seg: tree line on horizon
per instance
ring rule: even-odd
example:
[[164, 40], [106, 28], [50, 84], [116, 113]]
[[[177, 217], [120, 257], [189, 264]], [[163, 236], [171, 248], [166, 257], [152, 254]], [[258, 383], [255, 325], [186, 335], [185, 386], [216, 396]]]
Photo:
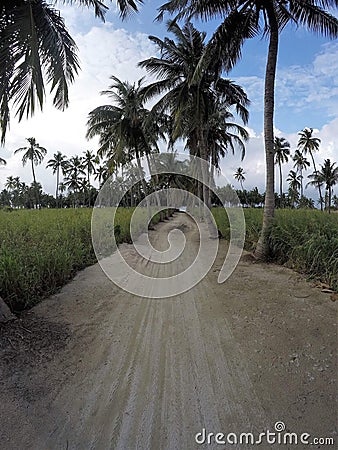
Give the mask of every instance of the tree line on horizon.
[[[98, 182], [99, 189], [111, 176], [111, 185], [114, 190], [124, 189], [124, 183], [138, 177], [138, 169], [130, 162], [123, 164], [120, 168], [109, 160], [102, 159], [92, 151], [88, 150], [83, 152], [82, 156], [77, 155], [68, 158], [59, 151], [53, 154], [53, 158], [47, 161], [46, 169], [51, 169], [56, 178], [55, 196], [43, 192], [41, 183], [37, 182], [35, 173], [34, 166], [42, 163], [47, 153], [46, 149], [38, 144], [35, 138], [27, 138], [29, 146], [17, 149], [15, 153], [24, 152], [22, 159], [23, 165], [31, 164], [33, 182], [29, 185], [14, 176], [7, 177], [4, 188], [0, 193], [0, 207], [19, 208], [37, 208], [94, 207], [99, 190], [91, 184], [91, 178]], [[283, 138], [275, 137], [275, 163], [280, 173], [280, 193], [275, 192], [275, 203], [277, 208], [316, 208], [315, 201], [305, 196], [302, 189], [303, 181], [303, 171], [308, 168], [310, 164], [297, 148], [292, 158], [296, 170], [291, 170], [286, 180], [290, 184], [287, 193], [283, 192], [282, 164], [288, 162], [290, 155], [290, 144]], [[166, 177], [162, 174], [156, 179], [146, 183], [146, 192], [142, 192], [143, 187], [139, 185], [123, 199], [123, 206], [128, 207], [136, 205], [148, 194], [154, 189], [160, 189], [172, 187], [183, 188], [193, 191], [193, 183], [185, 180], [184, 174], [189, 172], [188, 161], [177, 161], [175, 151], [167, 154], [167, 161], [162, 157], [162, 163], [166, 161], [168, 173]], [[238, 198], [241, 205], [247, 207], [262, 207], [265, 199], [265, 193], [260, 193], [256, 186], [250, 190], [244, 189], [245, 178], [246, 173], [242, 167], [238, 167], [233, 175], [234, 179], [240, 184], [241, 189], [235, 190], [233, 185], [228, 185], [216, 188], [216, 195], [211, 194], [211, 205], [224, 205], [221, 199], [226, 199], [230, 205], [238, 205]], [[310, 185], [325, 190], [324, 199], [324, 209], [330, 212], [331, 208], [338, 209], [338, 197], [333, 194], [333, 188], [338, 182], [338, 167], [327, 158], [319, 171], [315, 170], [312, 174], [308, 175], [309, 181], [306, 186]], [[309, 136], [311, 148], [312, 138], [318, 144], [318, 139], [311, 137], [311, 130], [307, 129], [299, 134]], [[171, 170], [183, 174], [175, 177], [168, 175]], [[6, 164], [3, 159], [0, 164]], [[304, 140], [300, 139], [302, 146]]]

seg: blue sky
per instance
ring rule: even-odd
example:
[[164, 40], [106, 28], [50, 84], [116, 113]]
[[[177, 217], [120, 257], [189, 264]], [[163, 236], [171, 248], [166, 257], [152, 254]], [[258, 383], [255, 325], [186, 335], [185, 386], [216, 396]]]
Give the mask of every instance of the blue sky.
[[[25, 144], [25, 138], [34, 136], [40, 144], [48, 148], [48, 159], [58, 150], [70, 156], [96, 147], [95, 140], [87, 142], [85, 138], [87, 114], [94, 108], [109, 101], [98, 94], [109, 86], [109, 76], [113, 74], [124, 80], [136, 81], [146, 73], [137, 67], [137, 62], [155, 54], [155, 49], [147, 35], [152, 34], [162, 38], [167, 35], [165, 23], [154, 22], [157, 8], [163, 1], [146, 1], [138, 13], [122, 23], [113, 2], [105, 24], [94, 18], [93, 11], [72, 6], [62, 6], [62, 14], [70, 31], [78, 45], [82, 71], [70, 90], [70, 107], [63, 113], [55, 110], [48, 99], [43, 113], [36, 113], [34, 118], [18, 123], [12, 121], [5, 148], [1, 150], [1, 155], [7, 159], [8, 165], [0, 168], [0, 189], [7, 175], [19, 175], [25, 182], [31, 182], [31, 175], [28, 167], [22, 168], [19, 154], [13, 157], [13, 151]], [[283, 31], [280, 40], [276, 90], [275, 135], [287, 137], [293, 151], [297, 144], [297, 132], [307, 126], [315, 129], [315, 135], [322, 140], [320, 152], [315, 156], [319, 165], [326, 157], [338, 162], [338, 42], [319, 37], [303, 29], [290, 26]], [[222, 165], [225, 174], [231, 183], [237, 187], [232, 175], [238, 166], [245, 167], [247, 188], [257, 186], [263, 192], [265, 180], [265, 167], [263, 137], [263, 97], [265, 64], [267, 51], [267, 40], [259, 37], [245, 43], [241, 60], [228, 77], [244, 87], [252, 103], [248, 128], [251, 138], [247, 146], [246, 159], [241, 163], [239, 156], [227, 156]], [[37, 170], [37, 175], [46, 191], [53, 192], [55, 182], [50, 173], [41, 165]], [[210, 23], [197, 22], [197, 27], [211, 35], [218, 21]], [[285, 174], [293, 167], [291, 162], [284, 167]], [[315, 192], [307, 191], [307, 195], [315, 196]]]

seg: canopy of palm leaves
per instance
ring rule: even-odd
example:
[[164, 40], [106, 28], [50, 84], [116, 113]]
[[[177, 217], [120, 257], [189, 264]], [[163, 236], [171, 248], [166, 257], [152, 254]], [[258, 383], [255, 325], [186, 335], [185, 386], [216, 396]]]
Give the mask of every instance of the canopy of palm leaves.
[[[0, 7], [0, 120], [1, 143], [4, 143], [10, 119], [10, 102], [14, 103], [19, 120], [25, 115], [34, 114], [37, 104], [41, 109], [44, 102], [45, 88], [46, 84], [50, 86], [50, 90], [53, 94], [53, 103], [55, 107], [62, 110], [68, 106], [69, 100], [68, 91], [69, 83], [73, 82], [79, 68], [76, 44], [67, 29], [59, 10], [55, 9], [55, 2], [42, 0], [2, 0]], [[64, 0], [71, 4], [93, 7], [96, 16], [103, 20], [105, 12], [108, 8], [102, 0]], [[137, 4], [141, 4], [143, 0], [117, 0], [122, 18], [126, 17], [131, 10], [137, 10]]]
[[98, 135], [100, 148], [97, 153], [101, 156], [106, 155], [114, 160], [118, 164], [123, 164], [133, 159], [134, 157], [139, 158], [153, 151], [158, 151], [158, 139], [164, 136], [163, 131], [159, 125], [158, 118], [151, 114], [149, 110], [144, 107], [145, 98], [141, 80], [136, 84], [130, 84], [129, 82], [120, 80], [116, 77], [112, 76], [113, 83], [108, 91], [103, 91], [102, 94], [107, 95], [113, 100], [114, 104], [99, 106], [89, 113], [87, 137], [89, 139]]
[[237, 134], [245, 140], [248, 136], [245, 130], [237, 124], [231, 123], [226, 127], [221, 128], [221, 120], [232, 119], [229, 109], [233, 105], [245, 124], [249, 118], [247, 108], [249, 101], [243, 89], [231, 81], [221, 77], [219, 68], [216, 59], [201, 61], [206, 48], [205, 40], [206, 34], [199, 31], [190, 23], [185, 24], [182, 30], [177, 23], [169, 22], [169, 31], [173, 33], [175, 40], [166, 37], [162, 40], [154, 36], [149, 37], [151, 41], [155, 43], [161, 54], [160, 58], [153, 57], [139, 63], [140, 66], [146, 68], [151, 75], [156, 75], [159, 80], [145, 87], [145, 95], [147, 99], [159, 95], [163, 95], [154, 107], [154, 111], [166, 111], [172, 119], [172, 126], [171, 139], [175, 140], [179, 137], [186, 137], [192, 153], [196, 155], [201, 155], [201, 134], [204, 134], [204, 140], [208, 140], [208, 134], [212, 133], [211, 125], [218, 119], [217, 136], [218, 148], [224, 150], [224, 145], [229, 145], [232, 151], [234, 148], [233, 144], [239, 144], [242, 152], [244, 148], [243, 143]]
[[338, 35], [338, 19], [328, 12], [328, 10], [337, 8], [337, 0], [279, 0], [262, 2], [261, 0], [254, 0], [249, 2], [245, 0], [220, 0], [216, 1], [200, 0], [171, 0], [162, 6], [158, 17], [162, 18], [165, 12], [171, 13], [178, 13], [176, 20], [182, 19], [201, 18], [205, 20], [221, 17], [222, 21], [215, 31], [203, 59], [207, 61], [213, 58], [217, 59], [224, 70], [229, 71], [241, 55], [242, 46], [245, 40], [261, 33], [269, 37], [268, 56], [266, 65], [264, 99], [264, 135], [266, 166], [266, 192], [262, 231], [255, 252], [258, 258], [264, 259], [268, 258], [269, 248], [268, 238], [274, 215], [275, 202], [274, 187], [274, 100], [277, 59], [280, 33], [287, 24], [291, 22], [305, 27], [319, 34], [335, 39]]

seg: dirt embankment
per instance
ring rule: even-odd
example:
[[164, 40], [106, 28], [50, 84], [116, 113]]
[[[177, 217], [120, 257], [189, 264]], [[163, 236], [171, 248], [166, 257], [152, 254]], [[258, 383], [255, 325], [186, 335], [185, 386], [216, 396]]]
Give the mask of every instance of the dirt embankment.
[[[334, 437], [336, 414], [336, 304], [330, 301], [329, 295], [321, 292], [292, 271], [275, 265], [254, 264], [244, 257], [230, 278], [223, 284], [217, 284], [217, 277], [227, 250], [226, 243], [221, 241], [221, 247], [213, 267], [207, 276], [190, 291], [169, 299], [152, 300], [133, 296], [117, 288], [104, 274], [98, 265], [87, 268], [57, 294], [31, 310], [20, 323], [6, 325], [0, 329], [0, 449], [33, 449], [145, 449], [245, 448], [240, 445], [197, 445], [194, 435], [201, 431], [230, 433], [273, 431], [275, 422], [283, 421], [289, 431], [308, 433], [315, 437]], [[151, 239], [158, 248], [164, 245], [168, 232], [177, 226], [184, 230], [188, 249], [183, 255], [190, 260], [196, 255], [197, 232], [191, 220], [184, 214], [177, 214], [172, 221], [158, 225], [156, 230], [151, 232]], [[156, 277], [156, 269], [150, 264], [146, 270]], [[331, 448], [323, 445], [312, 445], [311, 448]], [[276, 448], [266, 443], [259, 448]], [[300, 445], [285, 448], [307, 448]], [[134, 257], [126, 249], [126, 257]]]

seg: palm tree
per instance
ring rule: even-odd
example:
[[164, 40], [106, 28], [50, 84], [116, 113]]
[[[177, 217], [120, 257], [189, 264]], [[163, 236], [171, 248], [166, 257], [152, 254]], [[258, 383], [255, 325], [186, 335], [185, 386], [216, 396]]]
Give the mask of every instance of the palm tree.
[[94, 173], [95, 171], [95, 164], [97, 163], [98, 159], [96, 155], [90, 150], [88, 150], [84, 152], [83, 159], [83, 164], [85, 171], [86, 169], [87, 177], [87, 181], [88, 187], [90, 184], [90, 175]]
[[58, 208], [58, 203], [59, 193], [58, 195], [60, 180], [60, 169], [63, 175], [65, 175], [68, 163], [66, 159], [66, 156], [64, 155], [59, 151], [58, 152], [54, 154], [54, 158], [49, 160], [46, 166], [46, 168], [50, 168], [53, 170], [53, 174], [57, 173], [56, 174], [56, 205]]
[[[313, 153], [319, 150], [320, 139], [312, 136], [313, 130], [312, 128], [305, 128], [297, 134], [299, 135], [298, 148], [305, 154], [309, 153], [311, 157], [314, 169], [314, 172], [317, 172], [316, 166], [314, 158]], [[323, 210], [323, 200], [320, 183], [317, 183], [317, 186], [320, 200], [321, 210]]]
[[300, 190], [301, 197], [303, 197], [303, 170], [306, 170], [310, 165], [310, 164], [304, 155], [297, 149], [293, 157], [293, 161], [295, 162], [294, 167], [297, 168], [297, 173], [299, 173], [301, 185]]
[[72, 157], [68, 160], [65, 170], [65, 173], [68, 178], [74, 175], [74, 178], [77, 179], [80, 177], [85, 175], [85, 170], [83, 166], [83, 158], [77, 155]]
[[9, 191], [13, 191], [16, 187], [16, 181], [14, 177], [15, 176], [9, 176], [6, 181], [5, 186]]
[[[221, 77], [221, 73], [215, 59], [202, 66], [201, 61], [206, 48], [205, 39], [207, 33], [201, 33], [190, 23], [185, 24], [182, 30], [177, 23], [171, 22], [168, 29], [175, 35], [175, 41], [168, 38], [162, 40], [151, 35], [149, 39], [156, 44], [161, 54], [160, 58], [153, 57], [139, 63], [140, 66], [146, 68], [149, 73], [157, 76], [158, 80], [146, 87], [146, 97], [150, 98], [159, 94], [164, 94], [154, 107], [153, 111], [166, 111], [172, 119], [170, 137], [171, 143], [182, 137], [187, 139], [187, 147], [192, 155], [200, 157], [206, 161], [210, 161], [211, 155], [208, 146], [208, 139], [211, 139], [211, 127], [212, 119], [215, 123], [217, 111], [222, 110], [218, 117], [218, 128], [217, 133], [218, 145], [214, 145], [213, 152], [222, 151], [227, 148], [234, 150], [234, 143], [239, 144], [243, 152], [243, 142], [237, 135], [246, 140], [248, 136], [245, 130], [237, 124], [229, 123], [227, 129], [224, 124], [225, 120], [234, 118], [228, 111], [233, 104], [237, 112], [246, 124], [248, 117], [247, 107], [249, 102], [242, 88], [230, 81]], [[203, 198], [208, 207], [210, 200], [210, 193], [207, 187], [209, 175], [206, 171], [207, 165], [202, 164]], [[194, 75], [199, 71], [199, 79], [194, 81]]]
[[199, 17], [203, 19], [209, 19], [221, 16], [223, 20], [214, 33], [209, 46], [209, 51], [205, 53], [205, 59], [217, 58], [226, 72], [230, 70], [241, 55], [241, 48], [246, 39], [254, 37], [262, 31], [264, 35], [269, 37], [268, 52], [265, 75], [264, 102], [264, 135], [266, 162], [266, 191], [262, 231], [254, 254], [261, 259], [267, 258], [269, 251], [269, 244], [268, 237], [274, 218], [275, 197], [274, 192], [274, 135], [273, 131], [274, 121], [275, 84], [279, 39], [279, 35], [286, 25], [291, 22], [297, 25], [302, 25], [315, 32], [333, 39], [338, 36], [338, 20], [324, 8], [336, 9], [336, 0], [279, 0], [262, 2], [261, 0], [253, 0], [249, 2], [245, 0], [222, 0], [217, 1], [195, 0], [170, 0], [162, 6], [158, 18], [162, 18], [165, 12], [179, 12], [178, 18], [191, 17]]
[[326, 159], [321, 167], [319, 174], [320, 177], [325, 186], [327, 192], [328, 200], [328, 212], [331, 213], [332, 194], [333, 190], [333, 186], [337, 184], [338, 182], [338, 167], [337, 167], [335, 162], [331, 163], [330, 159]]
[[278, 164], [279, 168], [280, 193], [280, 198], [281, 204], [283, 207], [282, 201], [283, 203], [283, 185], [282, 168], [282, 164], [286, 163], [288, 162], [288, 158], [290, 155], [290, 144], [284, 137], [278, 138], [280, 137], [275, 137], [274, 141], [275, 163], [276, 164]]
[[289, 183], [289, 194], [292, 198], [293, 207], [295, 205], [295, 201], [298, 199], [299, 195], [299, 190], [301, 187], [301, 178], [296, 171], [292, 170], [290, 170], [287, 180]]
[[[129, 162], [135, 157], [139, 171], [143, 192], [147, 193], [147, 188], [145, 180], [142, 175], [143, 171], [140, 158], [149, 155], [153, 152], [159, 152], [158, 141], [160, 137], [164, 138], [164, 134], [159, 125], [160, 121], [160, 117], [150, 113], [150, 111], [144, 107], [145, 98], [141, 79], [137, 83], [131, 84], [126, 81], [122, 81], [112, 75], [113, 82], [108, 91], [101, 92], [112, 98], [115, 103], [114, 105], [104, 105], [98, 107], [89, 113], [87, 137], [89, 139], [97, 135], [99, 136], [99, 143], [100, 147], [98, 153], [101, 156], [107, 155], [110, 160], [114, 161], [115, 166], [119, 164], [125, 164]], [[146, 197], [148, 213], [150, 217], [150, 211], [148, 201], [148, 197]]]
[[86, 185], [86, 187], [88, 191], [88, 205], [89, 207], [90, 199], [90, 191], [89, 193], [90, 187], [90, 175], [94, 173], [95, 171], [95, 165], [98, 161], [98, 156], [93, 153], [92, 151], [88, 150], [84, 152], [83, 159], [83, 166], [87, 174]]
[[244, 193], [243, 182], [244, 184], [245, 178], [245, 173], [243, 168], [242, 167], [238, 167], [236, 170], [235, 175], [234, 173], [234, 178], [240, 183], [242, 192]]
[[100, 188], [101, 187], [103, 183], [107, 180], [110, 174], [107, 165], [100, 165], [95, 171], [95, 180], [98, 180], [99, 184]]
[[[6, 132], [8, 128], [10, 119], [10, 102], [17, 104], [17, 113], [20, 121], [24, 115], [34, 114], [36, 103], [42, 109], [44, 101], [45, 83], [50, 84], [51, 89], [54, 93], [53, 103], [55, 107], [62, 110], [67, 107], [69, 102], [68, 91], [69, 83], [73, 82], [79, 68], [76, 44], [67, 30], [59, 10], [55, 9], [54, 2], [47, 2], [43, 0], [26, 1], [18, 0], [6, 0], [1, 2], [0, 9], [0, 58], [1, 62], [0, 67], [0, 120], [1, 143], [4, 144]], [[94, 8], [95, 15], [104, 21], [104, 13], [108, 8], [102, 0], [69, 0], [68, 3], [77, 4]], [[142, 0], [117, 0], [121, 17], [125, 18], [132, 10], [136, 11]]]
[[19, 206], [19, 198], [26, 183], [22, 183], [19, 177], [9, 176], [6, 181], [5, 186], [8, 190], [10, 193], [10, 197], [11, 205], [14, 206]]
[[[25, 166], [29, 159], [30, 163], [31, 161], [31, 166], [34, 186], [37, 185], [35, 173], [34, 166], [41, 164], [47, 152], [45, 148], [40, 146], [37, 142], [35, 138], [31, 137], [26, 139], [30, 145], [26, 147], [21, 147], [14, 151], [14, 155], [20, 152], [25, 152], [22, 157], [23, 166]], [[37, 189], [36, 194], [36, 205], [38, 208], [39, 202], [39, 194]]]
[[85, 174], [83, 168], [81, 158], [76, 155], [69, 160], [69, 164], [67, 170], [65, 179], [64, 184], [68, 189], [74, 193], [74, 201], [73, 206], [76, 207], [79, 201], [79, 195], [78, 195], [81, 190], [83, 186], [84, 181], [86, 181], [84, 175]]

